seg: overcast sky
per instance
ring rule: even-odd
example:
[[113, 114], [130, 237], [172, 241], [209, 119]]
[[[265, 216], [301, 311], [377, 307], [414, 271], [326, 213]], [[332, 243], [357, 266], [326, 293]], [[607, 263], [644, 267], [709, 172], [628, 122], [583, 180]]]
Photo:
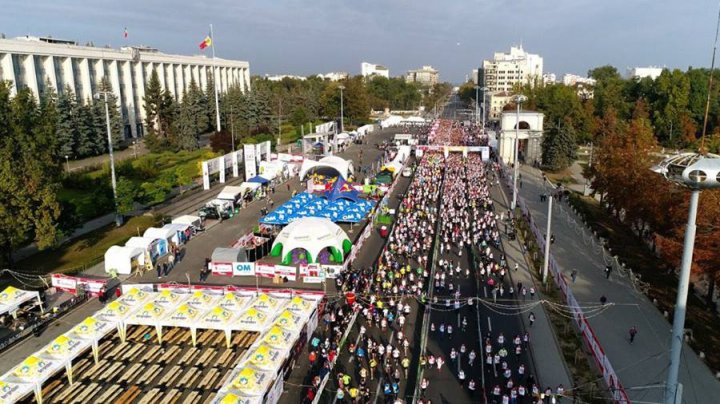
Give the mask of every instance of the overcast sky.
[[[8, 37], [27, 35], [45, 35], [116, 47], [141, 44], [153, 46], [167, 53], [199, 54], [198, 44], [207, 35], [210, 22], [214, 25], [217, 57], [250, 61], [251, 74], [309, 74], [343, 70], [358, 75], [362, 61], [386, 65], [393, 76], [403, 74], [406, 70], [429, 64], [440, 70], [441, 80], [460, 82], [477, 66], [496, 51], [507, 51], [511, 45], [522, 43], [524, 49], [544, 57], [544, 72], [586, 74], [589, 68], [607, 64], [615, 65], [624, 73], [627, 67], [652, 65], [683, 68], [710, 66], [718, 3], [710, 0], [338, 0], [81, 0], [48, 0], [10, 1], [0, 14], [0, 30]], [[122, 39], [125, 26], [129, 32], [129, 39]]]

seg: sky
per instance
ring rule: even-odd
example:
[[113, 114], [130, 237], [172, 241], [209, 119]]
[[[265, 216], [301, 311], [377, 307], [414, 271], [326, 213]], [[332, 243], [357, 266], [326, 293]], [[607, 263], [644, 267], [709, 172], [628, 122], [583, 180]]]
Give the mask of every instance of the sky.
[[[440, 70], [440, 80], [459, 83], [497, 51], [509, 51], [510, 46], [522, 44], [525, 50], [543, 56], [545, 73], [586, 75], [589, 69], [608, 64], [614, 65], [624, 74], [629, 67], [654, 65], [672, 68], [710, 67], [718, 7], [717, 1], [701, 0], [302, 0], [215, 0], [211, 1], [167, 0], [35, 0], [29, 1], [1, 0], [8, 3], [0, 14], [0, 31], [9, 38], [26, 35], [54, 37], [111, 46], [148, 45], [167, 53], [200, 54], [198, 46], [213, 25], [217, 57], [249, 61], [252, 75], [277, 74], [306, 75], [340, 70], [358, 75], [362, 61], [386, 65], [393, 77], [429, 64]], [[130, 37], [122, 38], [126, 26]]]

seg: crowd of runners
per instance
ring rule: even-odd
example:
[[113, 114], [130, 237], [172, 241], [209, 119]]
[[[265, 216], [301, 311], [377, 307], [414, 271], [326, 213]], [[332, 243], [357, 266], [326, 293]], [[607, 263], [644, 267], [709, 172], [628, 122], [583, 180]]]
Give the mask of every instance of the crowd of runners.
[[[534, 297], [534, 288], [510, 281], [509, 271], [517, 269], [517, 263], [507, 262], [500, 247], [500, 224], [509, 220], [506, 213], [496, 210], [489, 192], [498, 182], [495, 176], [495, 165], [482, 161], [479, 153], [450, 153], [446, 158], [442, 153], [430, 152], [422, 156], [408, 190], [398, 209], [394, 225], [377, 261], [371, 266], [352, 269], [337, 279], [339, 291], [353, 291], [357, 299], [351, 307], [342, 298], [332, 305], [324, 319], [327, 337], [311, 348], [313, 371], [307, 398], [312, 401], [320, 381], [339, 355], [338, 366], [332, 374], [327, 390], [333, 394], [335, 402], [406, 402], [414, 396], [408, 383], [417, 384], [421, 402], [430, 403], [446, 388], [459, 385], [471, 400], [487, 397], [489, 402], [508, 403], [534, 402], [541, 392], [533, 377], [527, 352], [531, 335], [516, 326], [480, 331], [478, 311]], [[441, 120], [428, 127], [428, 141], [434, 144], [487, 145], [487, 138], [475, 127], [468, 127], [452, 121]], [[420, 343], [414, 324], [421, 321], [418, 310], [430, 310], [429, 338], [434, 349], [418, 350]], [[358, 318], [341, 353], [336, 350], [339, 340], [354, 315]], [[418, 379], [418, 368], [424, 371]], [[453, 378], [443, 377], [448, 371]]]

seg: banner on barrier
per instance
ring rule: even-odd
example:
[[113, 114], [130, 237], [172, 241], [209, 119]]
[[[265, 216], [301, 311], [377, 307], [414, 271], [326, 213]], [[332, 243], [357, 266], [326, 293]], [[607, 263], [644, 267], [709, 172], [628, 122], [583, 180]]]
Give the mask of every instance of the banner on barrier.
[[267, 277], [271, 278], [276, 274], [275, 269], [275, 265], [271, 264], [261, 263], [255, 263], [255, 274], [258, 276]]
[[82, 286], [83, 290], [88, 294], [95, 297], [99, 296], [102, 289], [106, 284], [106, 281], [102, 280], [87, 278], [75, 277], [59, 274], [53, 274], [51, 278], [51, 283], [53, 287], [76, 295], [78, 287]]
[[[343, 266], [339, 265], [323, 265], [321, 266], [324, 271], [327, 278], [334, 278], [343, 271]], [[348, 261], [349, 261], [355, 256], [352, 253], [350, 257], [348, 257]]]
[[214, 262], [210, 264], [211, 266], [211, 270], [213, 275], [224, 276], [233, 276], [233, 263], [218, 262]]
[[291, 281], [296, 281], [297, 279], [297, 268], [292, 266], [275, 265], [275, 274], [286, 278]]
[[249, 262], [233, 262], [232, 267], [232, 276], [255, 276], [255, 263]]

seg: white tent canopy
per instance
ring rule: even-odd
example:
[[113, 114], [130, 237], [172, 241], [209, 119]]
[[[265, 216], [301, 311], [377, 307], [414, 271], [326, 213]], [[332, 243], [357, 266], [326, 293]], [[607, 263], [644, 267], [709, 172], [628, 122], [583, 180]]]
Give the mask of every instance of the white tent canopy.
[[241, 186], [225, 186], [222, 191], [218, 194], [217, 199], [229, 200], [233, 202], [242, 196], [243, 190]]
[[287, 225], [279, 234], [273, 243], [271, 255], [284, 257], [297, 247], [306, 250], [310, 255], [311, 261], [315, 261], [322, 250], [329, 247], [334, 248], [341, 253], [343, 258], [345, 249], [350, 240], [346, 233], [337, 225], [327, 218], [313, 217], [306, 217], [294, 221]]
[[338, 174], [344, 178], [347, 178], [354, 173], [354, 168], [351, 160], [346, 160], [337, 156], [326, 156], [317, 161], [315, 161], [308, 159], [304, 160], [300, 170], [300, 178], [304, 179], [308, 172], [313, 169], [320, 169], [322, 168], [335, 170]]
[[184, 224], [192, 226], [196, 228], [200, 228], [202, 224], [201, 218], [197, 216], [191, 215], [184, 215], [173, 219], [172, 222], [174, 224]]
[[145, 251], [149, 252], [152, 258], [160, 256], [164, 256], [167, 252], [167, 240], [163, 238], [137, 237], [132, 237], [126, 242], [125, 246], [141, 248]]
[[34, 299], [37, 299], [38, 303], [42, 304], [39, 292], [35, 291], [29, 291], [16, 288], [12, 286], [9, 286], [0, 293], [0, 314], [10, 313], [14, 316], [18, 308], [23, 304]]
[[142, 248], [126, 246], [112, 246], [105, 253], [104, 258], [105, 272], [109, 274], [113, 270], [120, 274], [131, 274], [134, 268], [145, 264], [145, 250]]
[[174, 230], [166, 228], [162, 228], [150, 227], [143, 233], [143, 238], [164, 239], [169, 242], [173, 240], [171, 239], [177, 234]]

